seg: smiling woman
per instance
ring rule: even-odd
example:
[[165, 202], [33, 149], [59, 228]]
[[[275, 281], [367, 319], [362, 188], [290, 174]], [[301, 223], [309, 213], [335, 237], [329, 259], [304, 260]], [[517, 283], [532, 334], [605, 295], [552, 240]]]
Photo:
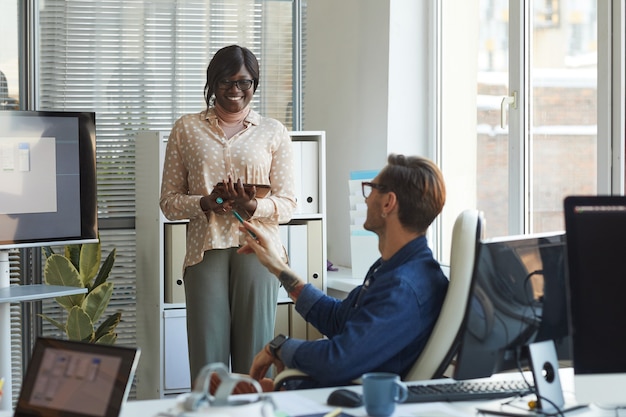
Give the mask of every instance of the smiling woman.
[[256, 56], [247, 48], [231, 44], [217, 51], [208, 66], [204, 93], [207, 109], [199, 113], [185, 115], [175, 122], [167, 143], [162, 180], [160, 205], [165, 216], [171, 220], [189, 219], [184, 267], [184, 283], [186, 298], [190, 375], [195, 378], [205, 364], [219, 362], [232, 365], [233, 372], [247, 373], [254, 357], [273, 336], [279, 283], [259, 262], [257, 258], [237, 253], [238, 247], [245, 243], [245, 235], [238, 229], [239, 221], [249, 220], [262, 230], [279, 253], [284, 253], [277, 225], [289, 221], [296, 205], [294, 190], [292, 145], [287, 129], [277, 120], [262, 116], [250, 108], [258, 86], [260, 70]]

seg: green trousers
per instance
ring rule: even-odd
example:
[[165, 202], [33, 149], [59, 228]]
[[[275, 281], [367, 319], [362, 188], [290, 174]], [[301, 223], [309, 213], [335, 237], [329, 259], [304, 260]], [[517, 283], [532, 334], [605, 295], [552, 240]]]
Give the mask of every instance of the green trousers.
[[192, 383], [202, 368], [208, 363], [221, 362], [230, 367], [232, 372], [248, 374], [254, 357], [274, 336], [274, 329], [279, 283], [278, 279], [261, 264], [255, 255], [241, 255], [236, 253], [236, 248], [205, 251], [203, 262], [186, 268], [184, 280], [187, 314], [187, 333], [189, 349], [189, 358]]

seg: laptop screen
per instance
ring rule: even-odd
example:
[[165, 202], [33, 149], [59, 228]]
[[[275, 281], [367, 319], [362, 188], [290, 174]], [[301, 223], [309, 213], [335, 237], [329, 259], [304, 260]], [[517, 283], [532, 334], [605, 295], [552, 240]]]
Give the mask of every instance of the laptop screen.
[[34, 348], [32, 358], [23, 382], [14, 417], [31, 416], [58, 416], [83, 417], [87, 416], [100, 417], [117, 417], [128, 395], [139, 357], [139, 350], [135, 348], [112, 346], [45, 338], [38, 338]]

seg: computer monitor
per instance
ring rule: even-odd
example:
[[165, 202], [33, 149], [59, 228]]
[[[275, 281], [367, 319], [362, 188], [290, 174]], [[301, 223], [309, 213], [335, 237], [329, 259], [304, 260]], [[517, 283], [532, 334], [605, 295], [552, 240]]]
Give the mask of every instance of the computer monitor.
[[29, 247], [97, 242], [97, 217], [95, 112], [40, 111], [0, 111], [0, 250]]
[[569, 303], [573, 349], [574, 384], [577, 401], [584, 402], [625, 405], [626, 365], [626, 196], [573, 196], [565, 198], [564, 209], [567, 238], [567, 254]]
[[566, 398], [561, 387], [559, 372], [560, 363], [571, 359], [566, 295], [567, 291], [565, 234], [561, 232], [505, 237], [482, 241], [478, 248], [470, 293], [460, 337], [460, 343], [453, 375], [455, 379], [468, 379], [488, 377], [495, 373], [513, 370], [531, 370], [534, 403], [523, 397], [499, 402], [479, 408], [480, 413], [510, 416], [562, 415], [566, 412], [584, 407], [572, 398]]
[[517, 369], [528, 364], [526, 347], [532, 343], [550, 340], [555, 342], [559, 360], [567, 360], [571, 358], [568, 336], [568, 323], [566, 303], [565, 252], [565, 236], [563, 232], [554, 233], [504, 237], [481, 241], [478, 248], [469, 300], [460, 337], [460, 343], [453, 375], [455, 379], [467, 379], [488, 377], [495, 373]]

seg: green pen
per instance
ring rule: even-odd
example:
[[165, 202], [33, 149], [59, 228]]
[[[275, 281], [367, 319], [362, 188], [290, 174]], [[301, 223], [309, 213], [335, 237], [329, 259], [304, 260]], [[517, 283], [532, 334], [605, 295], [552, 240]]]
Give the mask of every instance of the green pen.
[[[240, 223], [244, 224], [244, 220], [243, 219], [237, 211], [233, 210], [232, 211], [232, 212], [237, 219], [238, 219]], [[257, 240], [257, 237], [255, 233], [248, 229], [246, 229], [247, 231], [253, 239]]]

